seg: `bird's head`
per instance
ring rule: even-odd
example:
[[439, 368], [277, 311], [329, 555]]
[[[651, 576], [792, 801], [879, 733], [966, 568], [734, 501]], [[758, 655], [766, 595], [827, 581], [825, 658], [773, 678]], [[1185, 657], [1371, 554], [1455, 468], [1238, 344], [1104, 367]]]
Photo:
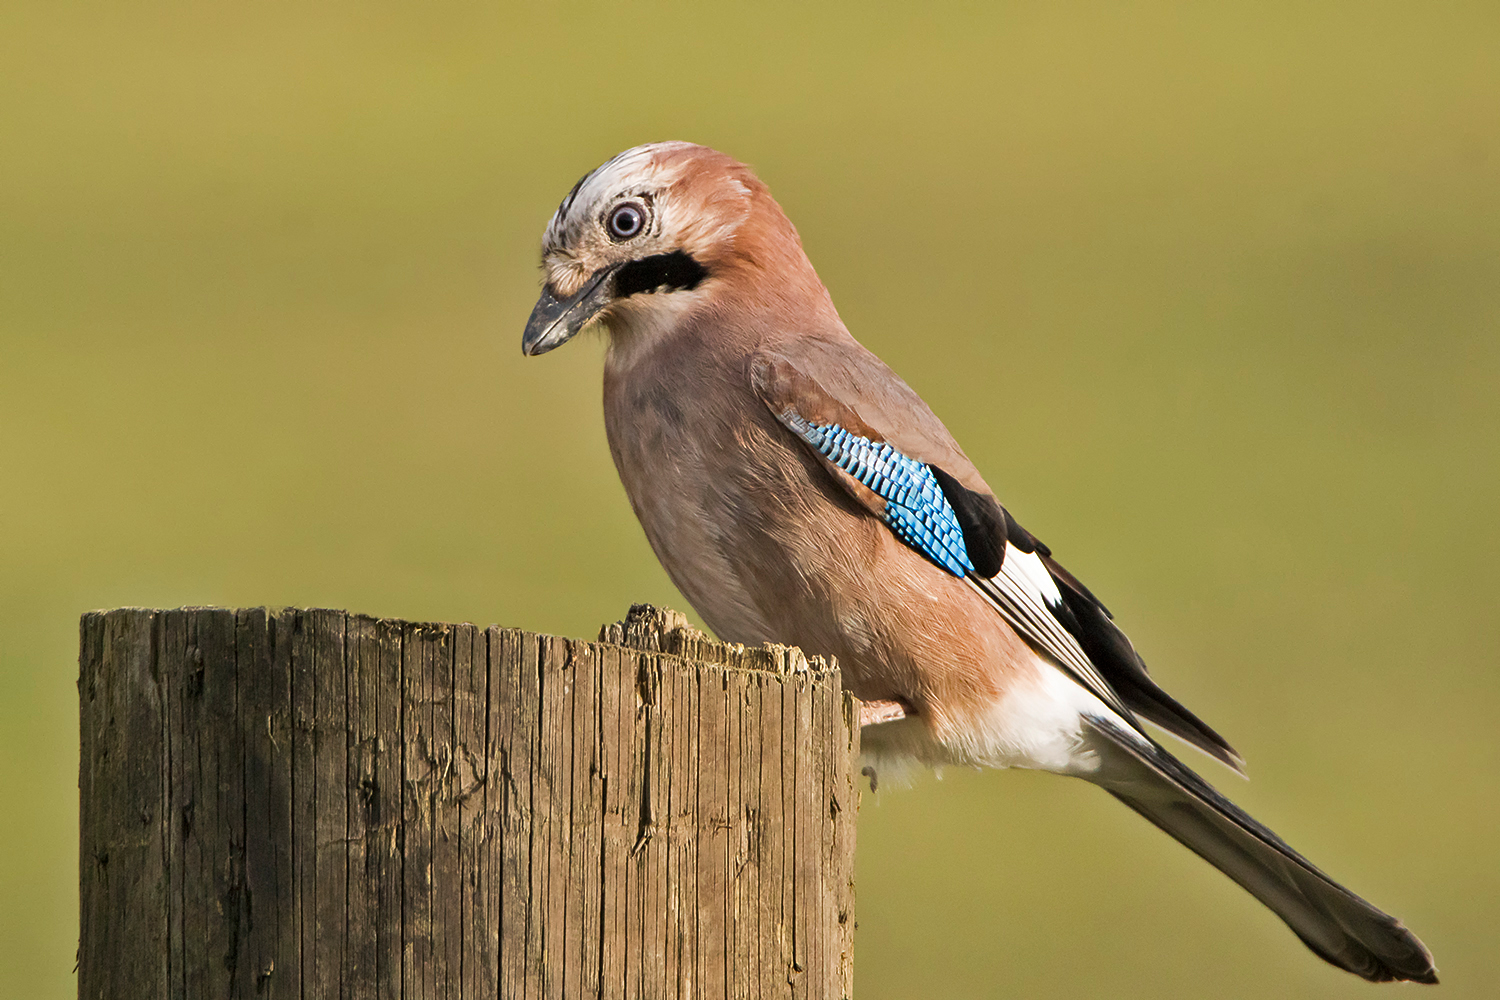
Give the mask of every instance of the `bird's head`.
[[748, 167], [713, 149], [685, 142], [661, 142], [629, 148], [583, 177], [565, 197], [547, 227], [542, 244], [543, 291], [526, 325], [521, 345], [524, 355], [542, 354], [566, 342], [592, 321], [599, 320], [616, 336], [633, 329], [659, 329], [693, 309], [758, 282], [744, 280], [754, 271], [774, 270], [779, 295], [790, 285], [812, 284], [822, 292], [795, 231], [765, 187]]

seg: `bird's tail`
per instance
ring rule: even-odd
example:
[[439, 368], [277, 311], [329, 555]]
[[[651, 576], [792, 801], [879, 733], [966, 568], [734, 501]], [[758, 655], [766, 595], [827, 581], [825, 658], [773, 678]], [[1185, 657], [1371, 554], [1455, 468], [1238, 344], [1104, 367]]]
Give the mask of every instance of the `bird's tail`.
[[1310, 949], [1332, 964], [1371, 981], [1407, 980], [1422, 983], [1438, 982], [1430, 951], [1402, 923], [1333, 881], [1274, 834], [1228, 800], [1162, 748], [1104, 718], [1088, 718], [1086, 733], [1089, 743], [1100, 754], [1101, 766], [1091, 779], [1231, 878], [1277, 914]]

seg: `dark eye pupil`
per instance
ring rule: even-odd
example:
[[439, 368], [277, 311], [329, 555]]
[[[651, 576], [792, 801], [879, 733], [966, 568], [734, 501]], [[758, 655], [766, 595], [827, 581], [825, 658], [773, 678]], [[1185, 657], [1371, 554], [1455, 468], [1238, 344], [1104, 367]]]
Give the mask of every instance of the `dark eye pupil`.
[[643, 221], [640, 211], [632, 206], [621, 206], [610, 216], [610, 229], [615, 236], [622, 238], [628, 238], [634, 236], [640, 231]]

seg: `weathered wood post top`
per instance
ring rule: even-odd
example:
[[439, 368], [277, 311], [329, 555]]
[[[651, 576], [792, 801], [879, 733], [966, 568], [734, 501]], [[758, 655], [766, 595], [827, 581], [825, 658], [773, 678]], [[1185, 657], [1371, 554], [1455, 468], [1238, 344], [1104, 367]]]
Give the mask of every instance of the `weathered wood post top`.
[[712, 642], [675, 613], [639, 605], [592, 643], [490, 626], [404, 623], [326, 610], [124, 609], [86, 614], [81, 622], [80, 935], [78, 980], [80, 998], [219, 998], [772, 997], [839, 998], [851, 994], [857, 723], [837, 669], [785, 646], [749, 649]]

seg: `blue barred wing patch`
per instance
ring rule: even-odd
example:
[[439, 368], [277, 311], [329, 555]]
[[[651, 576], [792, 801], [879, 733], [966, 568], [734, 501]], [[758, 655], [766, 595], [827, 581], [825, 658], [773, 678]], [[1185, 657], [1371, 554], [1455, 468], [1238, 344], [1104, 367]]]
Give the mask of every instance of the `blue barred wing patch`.
[[783, 413], [783, 421], [833, 465], [852, 476], [884, 501], [881, 518], [898, 538], [959, 578], [974, 571], [955, 512], [928, 466], [901, 453], [887, 443], [877, 443], [851, 432], [837, 424], [814, 424], [789, 410]]

